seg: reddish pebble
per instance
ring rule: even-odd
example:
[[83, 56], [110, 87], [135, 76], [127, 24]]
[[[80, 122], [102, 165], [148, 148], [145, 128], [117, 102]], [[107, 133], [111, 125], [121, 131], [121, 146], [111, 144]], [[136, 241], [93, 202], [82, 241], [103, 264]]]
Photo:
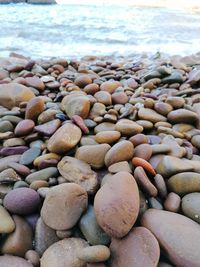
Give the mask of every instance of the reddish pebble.
[[28, 176], [31, 172], [29, 168], [28, 167], [21, 164], [14, 162], [10, 162], [8, 166], [12, 168], [19, 174], [23, 176]]
[[79, 126], [80, 129], [86, 134], [90, 133], [89, 132], [89, 130], [85, 124], [83, 118], [78, 115], [73, 115], [72, 117], [72, 121], [78, 126]]
[[25, 119], [25, 120], [20, 121], [17, 125], [15, 129], [15, 135], [18, 136], [22, 136], [27, 135], [31, 133], [35, 125], [34, 121], [33, 121], [29, 119]]
[[170, 192], [167, 197], [167, 198], [164, 203], [164, 206], [166, 210], [173, 212], [178, 212], [180, 208], [181, 200], [180, 196], [177, 194], [173, 192]]
[[156, 175], [156, 173], [152, 166], [145, 160], [141, 158], [135, 157], [132, 159], [132, 163], [135, 167], [140, 166], [146, 171], [150, 174], [154, 176]]

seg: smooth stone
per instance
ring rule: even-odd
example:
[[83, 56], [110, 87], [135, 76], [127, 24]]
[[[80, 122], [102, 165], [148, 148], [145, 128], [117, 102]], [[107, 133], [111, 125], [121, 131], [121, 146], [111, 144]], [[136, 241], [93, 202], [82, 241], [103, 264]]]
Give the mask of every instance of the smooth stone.
[[28, 148], [27, 146], [16, 146], [14, 147], [5, 147], [1, 149], [0, 150], [0, 156], [4, 156], [17, 155], [22, 154], [29, 149]]
[[34, 250], [28, 250], [25, 255], [25, 259], [32, 264], [37, 267], [40, 265], [40, 258], [38, 253]]
[[137, 134], [129, 138], [129, 142], [130, 141], [133, 143], [134, 147], [135, 147], [141, 144], [148, 144], [148, 139], [146, 135], [142, 134]]
[[3, 133], [9, 131], [13, 131], [14, 128], [11, 122], [9, 121], [0, 121], [0, 132]]
[[169, 188], [171, 191], [176, 193], [179, 195], [184, 195], [190, 193], [196, 192], [200, 192], [200, 175], [199, 173], [191, 172], [183, 172], [174, 175], [170, 177], [167, 183]]
[[158, 103], [155, 103], [154, 107], [155, 111], [156, 111], [160, 114], [164, 116], [166, 116], [169, 112], [173, 110], [173, 108], [170, 104], [161, 102], [156, 102]]
[[114, 92], [112, 95], [112, 102], [115, 104], [125, 104], [127, 103], [129, 99], [126, 93], [124, 92]]
[[9, 167], [13, 169], [20, 175], [24, 176], [28, 176], [30, 173], [31, 172], [29, 168], [25, 166], [15, 162], [11, 162], [9, 165]]
[[129, 141], [123, 140], [125, 141], [121, 141], [112, 146], [110, 150], [106, 153], [105, 158], [105, 165], [108, 167], [113, 164], [119, 162], [124, 161], [128, 161], [133, 157], [134, 149], [133, 144]]
[[153, 197], [150, 197], [148, 200], [148, 204], [150, 208], [161, 210], [163, 210], [163, 206], [161, 202], [161, 200], [160, 202], [157, 198]]
[[66, 152], [76, 146], [79, 141], [80, 141], [81, 137], [82, 134], [80, 129], [77, 126], [70, 123], [66, 123], [57, 130], [49, 140], [48, 143], [47, 147], [50, 152], [61, 154]]
[[196, 192], [185, 195], [182, 199], [181, 206], [183, 214], [188, 217], [197, 222], [200, 223], [200, 193], [199, 193]]
[[56, 231], [48, 226], [44, 223], [41, 217], [40, 217], [37, 222], [35, 230], [35, 249], [39, 254], [40, 256], [53, 244], [58, 241], [59, 241], [59, 239], [56, 234]]
[[121, 83], [117, 81], [105, 81], [107, 82], [103, 82], [100, 86], [100, 90], [109, 92], [110, 94], [114, 93], [117, 88], [121, 86]]
[[151, 145], [152, 151], [152, 153], [153, 155], [158, 154], [168, 154], [171, 150], [171, 149], [168, 145], [164, 144], [153, 144], [155, 145]]
[[34, 121], [36, 121], [39, 115], [44, 111], [45, 107], [44, 100], [40, 97], [35, 97], [28, 101], [26, 108], [25, 115], [25, 119], [30, 119]]
[[104, 162], [105, 156], [110, 149], [112, 147], [108, 144], [100, 144], [96, 145], [91, 145], [93, 146], [88, 145], [82, 146], [77, 149], [75, 155], [76, 158], [83, 161], [87, 163], [92, 167], [96, 169], [99, 169], [103, 167], [104, 166]]
[[143, 131], [143, 127], [138, 124], [135, 122], [131, 120], [126, 119], [122, 119], [118, 121], [115, 126], [115, 130], [119, 132], [123, 135], [128, 136], [130, 136], [141, 133]]
[[56, 120], [52, 120], [43, 124], [35, 126], [34, 129], [37, 132], [46, 136], [52, 136], [61, 125], [61, 121], [58, 119], [54, 119]]
[[185, 103], [185, 99], [183, 97], [169, 96], [168, 98], [167, 96], [166, 103], [167, 103], [171, 105], [174, 109], [179, 109], [183, 107]]
[[32, 249], [32, 230], [28, 223], [21, 217], [16, 215], [14, 215], [13, 218], [14, 221], [16, 226], [14, 232], [9, 234], [4, 241], [1, 247], [1, 252], [5, 254], [12, 254], [12, 255], [24, 257], [25, 253], [29, 250]]
[[145, 212], [142, 218], [141, 222], [143, 226], [149, 229], [157, 239], [164, 253], [174, 265], [178, 267], [198, 267], [200, 260], [200, 254], [198, 248], [200, 244], [200, 227], [197, 223], [186, 217], [182, 215], [176, 213], [160, 210], [150, 209]]
[[50, 227], [56, 230], [66, 230], [72, 228], [77, 222], [82, 214], [86, 210], [88, 203], [88, 199], [87, 192], [80, 186], [74, 183], [68, 183], [66, 184], [61, 184], [50, 189], [45, 198], [41, 211], [41, 216], [44, 222]]
[[167, 118], [153, 110], [148, 108], [140, 108], [138, 112], [138, 117], [141, 119], [149, 121], [153, 123], [156, 123], [162, 121], [164, 122], [167, 121]]
[[87, 242], [84, 240], [80, 238], [66, 238], [51, 245], [44, 253], [41, 259], [41, 267], [56, 267], [54, 266], [63, 267], [84, 267], [86, 266], [85, 262], [81, 260], [78, 258], [79, 252], [83, 248], [88, 246]]
[[35, 159], [40, 155], [41, 151], [41, 149], [36, 147], [33, 147], [27, 150], [27, 151], [23, 153], [20, 159], [19, 163], [23, 165], [28, 165], [32, 164]]
[[25, 78], [25, 82], [26, 86], [35, 88], [36, 89], [40, 91], [43, 91], [45, 89], [45, 85], [38, 76], [35, 76], [31, 77], [27, 77]]
[[81, 88], [82, 88], [92, 83], [92, 80], [90, 76], [85, 74], [82, 74], [77, 77], [76, 78], [74, 82], [75, 82], [75, 84]]
[[117, 173], [121, 171], [125, 171], [131, 173], [132, 171], [128, 162], [126, 161], [120, 161], [122, 162], [118, 162], [113, 164], [109, 166], [108, 171], [111, 173]]
[[153, 176], [157, 175], [156, 174], [155, 170], [154, 169], [149, 162], [143, 159], [138, 157], [134, 157], [132, 160], [132, 163], [134, 167], [138, 167], [138, 166], [143, 168], [147, 173]]
[[29, 188], [29, 186], [26, 182], [22, 181], [19, 181], [15, 182], [15, 183], [12, 189], [15, 190], [13, 189], [21, 188], [25, 188], [23, 187], [28, 188]]
[[17, 125], [15, 129], [15, 135], [18, 136], [22, 136], [27, 135], [31, 133], [35, 125], [34, 121], [33, 121], [29, 119], [25, 119], [25, 120], [20, 121]]
[[89, 98], [85, 95], [81, 93], [73, 93], [64, 97], [61, 103], [62, 110], [65, 111], [65, 112], [69, 118], [71, 118], [73, 117], [71, 116], [78, 115], [84, 119], [86, 119], [88, 116], [90, 109], [90, 103]]
[[7, 194], [4, 199], [3, 202], [5, 208], [12, 213], [21, 215], [25, 215], [30, 214], [35, 212], [38, 207], [40, 203], [40, 199], [38, 194], [36, 191], [29, 188], [16, 188], [18, 189], [14, 189]]
[[187, 123], [192, 124], [197, 122], [198, 121], [198, 117], [197, 113], [194, 112], [186, 109], [176, 109], [178, 110], [171, 111], [168, 115], [167, 117], [170, 122], [174, 124], [181, 123]]
[[94, 211], [93, 206], [89, 205], [87, 210], [83, 215], [80, 220], [79, 225], [79, 227], [86, 240], [92, 245], [106, 245], [110, 242], [110, 238], [109, 237], [98, 224], [96, 218]]
[[36, 140], [34, 141], [33, 141], [29, 144], [30, 148], [34, 147], [38, 147], [38, 148], [42, 149], [43, 145], [44, 144], [42, 140]]
[[94, 263], [103, 262], [108, 260], [110, 256], [110, 252], [109, 248], [103, 245], [97, 245], [95, 246], [89, 246], [81, 249], [78, 254], [79, 259], [83, 260], [85, 262], [90, 263]]
[[58, 114], [59, 114], [59, 110], [55, 109], [50, 109], [50, 108], [44, 111], [40, 114], [39, 115], [37, 120], [39, 124], [42, 124], [50, 121], [55, 119]]
[[15, 227], [15, 223], [10, 215], [4, 207], [0, 205], [0, 234], [8, 234], [14, 231]]
[[33, 163], [35, 167], [36, 166], [37, 167], [42, 161], [47, 160], [55, 160], [59, 161], [61, 158], [62, 157], [54, 153], [46, 153], [48, 154], [44, 154], [36, 158]]
[[16, 267], [33, 267], [33, 265], [29, 262], [27, 261], [23, 258], [15, 256], [9, 255], [3, 255], [5, 256], [0, 256], [0, 266], [3, 267], [11, 267], [9, 266]]
[[56, 167], [48, 167], [48, 168], [40, 170], [41, 171], [37, 171], [30, 174], [26, 177], [25, 181], [30, 184], [34, 181], [41, 180], [46, 180], [46, 182], [49, 178], [54, 177], [58, 175], [58, 171]]
[[111, 259], [109, 267], [120, 267], [124, 266], [131, 267], [156, 267], [158, 263], [160, 255], [160, 250], [158, 242], [154, 236], [149, 230], [144, 227], [134, 227], [129, 233], [129, 234], [122, 239], [113, 239], [110, 246], [111, 254]]
[[153, 123], [149, 121], [145, 120], [137, 120], [136, 123], [142, 127], [143, 127], [143, 129], [148, 131], [152, 129], [153, 127]]
[[183, 161], [183, 160], [173, 156], [164, 156], [160, 161], [157, 166], [156, 169], [157, 173], [161, 174], [164, 177], [169, 177], [175, 174], [185, 172], [193, 171], [194, 169], [192, 165], [189, 161], [187, 162]]
[[108, 131], [115, 131], [115, 124], [110, 122], [103, 122], [99, 124], [94, 128], [94, 132], [97, 134], [101, 132]]
[[169, 155], [172, 156], [179, 157], [177, 158], [182, 158], [184, 156], [185, 152], [185, 148], [180, 146], [178, 143], [176, 138], [171, 135], [166, 135], [162, 140], [162, 144], [167, 144], [170, 149]]
[[101, 144], [102, 143], [112, 144], [113, 143], [118, 141], [121, 136], [121, 133], [117, 131], [104, 131], [97, 133], [95, 136], [95, 141]]
[[170, 192], [167, 197], [164, 203], [164, 208], [168, 211], [174, 212], [178, 212], [180, 209], [181, 199], [179, 195], [173, 192]]
[[111, 94], [109, 92], [103, 91], [98, 91], [100, 92], [96, 92], [94, 95], [94, 96], [98, 102], [102, 103], [102, 104], [110, 106], [111, 104], [112, 106], [112, 101]]
[[198, 149], [200, 149], [200, 135], [196, 135], [192, 137], [191, 142], [193, 146], [194, 146]]
[[26, 144], [25, 141], [21, 138], [11, 138], [9, 139], [4, 141], [3, 143], [3, 147], [7, 147], [20, 146], [24, 146]]
[[11, 162], [19, 162], [21, 155], [11, 155], [13, 156], [9, 156], [2, 158], [0, 158], [0, 172], [4, 171], [5, 169], [9, 168], [10, 161]]
[[91, 166], [85, 162], [72, 157], [66, 156], [58, 163], [58, 169], [60, 173], [68, 182], [72, 182], [77, 184], [84, 188], [88, 194], [93, 194], [96, 192], [98, 184], [97, 175], [91, 168]]
[[4, 116], [0, 119], [3, 121], [9, 121], [13, 124], [15, 125], [19, 123], [19, 122], [23, 120], [23, 119], [17, 116], [13, 115], [7, 115], [5, 116]]
[[175, 71], [173, 72], [168, 76], [162, 79], [162, 81], [165, 85], [166, 83], [169, 84], [178, 83], [182, 83], [184, 81], [183, 76], [179, 73], [181, 72]]
[[39, 180], [37, 181], [35, 181], [30, 184], [30, 189], [32, 189], [36, 191], [40, 188], [43, 187], [49, 187], [49, 183], [47, 181]]
[[147, 144], [141, 144], [134, 148], [134, 157], [137, 157], [142, 158], [148, 161], [151, 158], [152, 154], [152, 149], [151, 145]]
[[137, 218], [139, 211], [139, 194], [137, 185], [133, 177], [130, 173], [126, 172], [120, 172], [110, 177], [106, 182], [98, 191], [95, 196], [94, 203], [94, 209], [97, 221], [100, 226], [108, 235], [112, 237], [121, 238], [125, 236], [130, 230], [134, 224]]
[[167, 196], [167, 186], [165, 181], [162, 175], [158, 174], [156, 174], [156, 176], [154, 178], [154, 183], [156, 187], [161, 198], [166, 198]]
[[21, 84], [15, 83], [11, 83], [7, 84], [4, 84], [0, 85], [0, 105], [1, 105], [9, 109], [13, 109], [11, 108], [16, 107], [22, 102], [24, 102], [28, 101], [34, 97], [35, 97], [34, 93], [27, 87]]
[[20, 181], [21, 179], [19, 175], [11, 168], [9, 168], [1, 172], [0, 173], [0, 183], [13, 183], [17, 181]]

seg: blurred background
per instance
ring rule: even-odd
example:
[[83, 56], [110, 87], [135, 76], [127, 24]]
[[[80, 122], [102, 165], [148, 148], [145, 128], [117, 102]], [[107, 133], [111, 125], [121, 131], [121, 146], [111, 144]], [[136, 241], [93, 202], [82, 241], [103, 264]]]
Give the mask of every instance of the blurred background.
[[36, 58], [62, 57], [77, 58], [87, 55], [129, 56], [141, 53], [154, 54], [158, 52], [170, 54], [175, 54], [186, 55], [200, 52], [200, 0], [178, 0], [134, 0], [111, 0], [107, 1], [103, 0], [57, 0], [57, 4], [53, 5], [32, 5], [24, 3], [0, 5], [0, 56], [8, 56], [10, 52], [15, 52]]

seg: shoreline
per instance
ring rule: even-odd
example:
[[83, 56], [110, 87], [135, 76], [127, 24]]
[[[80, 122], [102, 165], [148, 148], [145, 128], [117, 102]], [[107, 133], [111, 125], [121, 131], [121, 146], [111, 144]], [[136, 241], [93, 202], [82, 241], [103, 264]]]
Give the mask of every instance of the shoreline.
[[8, 58], [0, 58], [0, 232], [1, 249], [0, 266], [45, 267], [65, 266], [70, 267], [119, 267], [126, 266], [131, 267], [198, 266], [200, 259], [199, 249], [200, 245], [200, 119], [200, 55], [195, 55], [183, 57], [158, 54], [153, 57], [114, 58], [106, 57], [86, 56], [79, 60], [62, 58], [40, 59], [35, 60], [12, 52]]

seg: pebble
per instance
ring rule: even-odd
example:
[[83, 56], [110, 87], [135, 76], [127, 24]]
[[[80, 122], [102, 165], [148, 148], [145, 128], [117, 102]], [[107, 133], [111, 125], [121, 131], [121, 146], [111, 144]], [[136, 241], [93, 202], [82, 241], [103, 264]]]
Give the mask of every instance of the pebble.
[[126, 161], [120, 161], [122, 162], [118, 162], [113, 164], [109, 166], [108, 171], [111, 173], [117, 173], [121, 171], [125, 171], [131, 173], [132, 171], [130, 167], [128, 162]]
[[53, 267], [57, 266], [70, 267], [85, 267], [86, 265], [84, 261], [80, 260], [78, 256], [80, 251], [84, 248], [88, 246], [87, 242], [84, 240], [80, 238], [66, 238], [51, 245], [44, 253], [41, 259], [41, 267]]
[[3, 204], [6, 209], [12, 213], [20, 215], [25, 215], [34, 213], [39, 206], [40, 202], [40, 199], [38, 193], [33, 190], [29, 188], [16, 188], [18, 189], [14, 189], [8, 193], [5, 197], [3, 201]]
[[200, 223], [200, 193], [196, 192], [185, 195], [182, 199], [181, 204], [181, 208], [184, 215], [199, 223]]
[[40, 265], [40, 259], [39, 255], [36, 251], [32, 250], [28, 250], [25, 255], [25, 259], [36, 267]]
[[28, 101], [34, 97], [35, 97], [34, 93], [27, 87], [23, 85], [16, 83], [12, 82], [14, 83], [4, 84], [0, 85], [0, 105], [9, 109], [11, 109], [14, 107], [18, 107], [21, 102], [25, 102]]
[[41, 216], [45, 223], [50, 227], [56, 230], [64, 230], [71, 229], [78, 221], [83, 212], [86, 210], [88, 203], [88, 199], [87, 192], [80, 186], [74, 183], [68, 183], [66, 184], [62, 184], [55, 186], [49, 190], [44, 201], [41, 211]]
[[167, 117], [170, 122], [174, 124], [179, 123], [187, 123], [192, 124], [198, 121], [198, 115], [194, 112], [189, 110], [183, 109], [176, 109], [178, 110], [170, 111], [172, 112], [168, 113], [168, 115]]
[[92, 167], [96, 169], [99, 169], [103, 167], [104, 166], [104, 162], [105, 156], [110, 149], [112, 147], [108, 144], [100, 144], [96, 145], [85, 145], [80, 147], [76, 150], [75, 157], [76, 158], [83, 161], [87, 163]]
[[22, 217], [15, 215], [14, 214], [13, 219], [15, 223], [15, 230], [6, 237], [1, 247], [1, 252], [5, 254], [9, 254], [17, 256], [24, 257], [26, 252], [31, 249], [32, 249], [32, 236], [33, 236], [31, 227], [29, 225]]
[[133, 267], [153, 267], [157, 266], [159, 260], [160, 254], [160, 248], [157, 240], [154, 236], [149, 230], [144, 227], [133, 227], [129, 234], [122, 239], [113, 239], [110, 246], [111, 256], [111, 260], [110, 267], [120, 267], [124, 266]]
[[180, 196], [173, 192], [170, 192], [167, 197], [164, 203], [164, 206], [167, 211], [176, 212], [178, 212], [180, 210], [181, 200]]
[[1, 205], [0, 206], [0, 233], [3, 234], [8, 234], [14, 231], [15, 227], [15, 223], [10, 215], [5, 208]]
[[156, 173], [154, 169], [153, 168], [150, 163], [149, 163], [145, 160], [141, 158], [137, 157], [133, 157], [132, 162], [133, 166], [135, 167], [139, 166], [143, 168], [146, 172], [154, 176], [156, 175]]
[[28, 165], [32, 164], [35, 159], [39, 156], [41, 152], [40, 148], [37, 147], [33, 147], [29, 149], [23, 153], [20, 159], [19, 163], [26, 166], [27, 165]]
[[163, 250], [165, 256], [176, 266], [181, 267], [198, 266], [200, 261], [200, 256], [198, 248], [200, 240], [200, 228], [198, 224], [190, 219], [182, 215], [172, 212], [160, 210], [152, 209], [148, 209], [144, 214], [142, 218], [141, 224], [152, 232], [152, 233], [157, 239], [159, 243]]
[[30, 119], [34, 121], [36, 121], [39, 115], [43, 112], [45, 108], [44, 101], [41, 97], [35, 97], [28, 101], [27, 106], [26, 104], [25, 119]]
[[110, 150], [106, 153], [105, 158], [105, 165], [108, 167], [113, 164], [119, 162], [123, 161], [127, 161], [131, 159], [133, 157], [134, 149], [133, 144], [129, 141], [123, 140], [125, 141], [121, 141], [112, 146]]
[[[109, 235], [116, 238], [121, 238], [125, 236], [130, 230], [134, 224], [137, 218], [139, 211], [139, 194], [137, 185], [132, 175], [127, 172], [119, 172], [108, 179], [108, 180], [98, 191], [95, 196], [94, 203], [94, 209], [97, 221], [101, 228]], [[115, 218], [115, 220], [112, 219]]]
[[34, 128], [35, 131], [46, 136], [52, 136], [61, 125], [61, 123], [59, 119], [54, 119], [56, 120], [52, 120], [43, 124], [36, 126]]
[[151, 158], [152, 154], [152, 146], [148, 144], [142, 144], [138, 145], [136, 148], [135, 146], [134, 153], [134, 157], [138, 157], [143, 159], [147, 161]]
[[35, 124], [34, 121], [33, 121], [29, 119], [25, 119], [25, 120], [20, 121], [17, 125], [15, 129], [15, 135], [18, 136], [24, 136], [30, 134], [34, 128]]
[[92, 205], [89, 205], [87, 210], [83, 215], [80, 220], [79, 225], [79, 227], [82, 233], [88, 242], [92, 245], [106, 245], [110, 242], [110, 238], [103, 230], [98, 224], [96, 218], [93, 207]]
[[101, 144], [104, 143], [111, 144], [117, 142], [120, 138], [121, 137], [121, 133], [117, 131], [100, 131], [102, 132], [98, 132], [95, 136], [95, 141]]
[[4, 256], [0, 256], [0, 263], [1, 267], [11, 267], [9, 266], [16, 267], [33, 267], [33, 265], [31, 263], [20, 257], [9, 255], [2, 255]]
[[66, 123], [57, 130], [49, 139], [47, 147], [50, 152], [61, 154], [66, 152], [76, 146], [79, 141], [80, 141], [81, 137], [81, 130], [76, 126], [70, 123]]
[[32, 173], [27, 176], [25, 180], [26, 182], [30, 184], [35, 181], [39, 180], [43, 180], [47, 181], [49, 178], [54, 177], [58, 175], [58, 171], [56, 167], [50, 167], [43, 169]]
[[128, 136], [130, 136], [141, 133], [143, 131], [143, 127], [136, 123], [136, 122], [126, 119], [122, 119], [118, 121], [115, 126], [115, 130], [119, 132], [123, 135]]
[[90, 263], [94, 263], [103, 262], [108, 260], [110, 256], [110, 252], [109, 248], [103, 245], [97, 245], [95, 246], [89, 246], [81, 249], [78, 254], [79, 259], [83, 260], [85, 262]]
[[153, 123], [156, 123], [162, 121], [164, 122], [167, 121], [166, 117], [158, 113], [152, 109], [146, 108], [140, 108], [138, 112], [138, 116], [140, 119], [149, 121]]
[[84, 188], [87, 192], [89, 194], [94, 194], [96, 191], [98, 186], [97, 173], [92, 170], [90, 165], [87, 163], [81, 160], [72, 157], [66, 156], [58, 163], [58, 169], [61, 175], [65, 178], [67, 182], [72, 182], [77, 184]]

